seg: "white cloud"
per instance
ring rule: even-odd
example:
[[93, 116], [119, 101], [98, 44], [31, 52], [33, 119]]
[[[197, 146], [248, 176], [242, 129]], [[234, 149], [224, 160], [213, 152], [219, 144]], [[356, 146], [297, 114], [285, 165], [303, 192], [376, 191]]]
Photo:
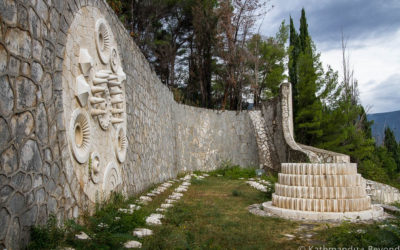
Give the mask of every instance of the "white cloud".
[[389, 76], [386, 80], [380, 82], [376, 82], [372, 81], [367, 84], [370, 87], [362, 93], [361, 98], [362, 104], [366, 107], [371, 107], [368, 113], [375, 113], [388, 112], [400, 110], [400, 73]]
[[[360, 41], [348, 41], [348, 46], [350, 58], [350, 63], [354, 70], [354, 74], [359, 83], [360, 96], [363, 106], [372, 106], [371, 113], [392, 111], [400, 109], [400, 105], [396, 106], [388, 100], [380, 100], [379, 91], [384, 90], [396, 93], [395, 96], [400, 101], [400, 77], [393, 77], [400, 72], [400, 30], [391, 34], [386, 34], [382, 37]], [[342, 53], [340, 49], [322, 51], [321, 58], [324, 64], [328, 64], [341, 73], [342, 67]], [[393, 89], [385, 90], [389, 87]], [[327, 46], [322, 46], [326, 48]]]
[[272, 0], [271, 4], [276, 6], [266, 16], [261, 29], [262, 35], [272, 36], [277, 32], [281, 21], [285, 18], [288, 25], [289, 14], [293, 17], [294, 23], [297, 28], [300, 16], [301, 8], [305, 8], [308, 21], [310, 34], [314, 38], [317, 48], [321, 53], [321, 59], [324, 65], [328, 64], [341, 73], [342, 68], [341, 39], [341, 29], [348, 39], [348, 48], [350, 56], [350, 62], [354, 70], [355, 78], [359, 81], [360, 98], [363, 105], [371, 108], [370, 113], [395, 111], [400, 109], [400, 31], [399, 27], [400, 19], [398, 12], [400, 8], [400, 2], [393, 0], [382, 1], [342, 0], [288, 0], [282, 1]]

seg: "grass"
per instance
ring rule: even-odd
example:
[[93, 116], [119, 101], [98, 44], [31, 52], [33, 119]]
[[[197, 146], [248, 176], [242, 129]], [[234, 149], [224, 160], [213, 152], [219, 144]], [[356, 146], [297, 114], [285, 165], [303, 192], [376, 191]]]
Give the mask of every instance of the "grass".
[[373, 247], [383, 249], [388, 249], [400, 246], [400, 217], [394, 217], [396, 218], [389, 219], [382, 222], [378, 222], [361, 224], [354, 224], [346, 222], [342, 223], [340, 226], [332, 227], [328, 225], [326, 229], [319, 231], [317, 237], [320, 239], [325, 241], [325, 247], [344, 247], [355, 246], [359, 248], [370, 249], [369, 247]]
[[153, 227], [154, 235], [143, 240], [143, 249], [289, 249], [296, 248], [302, 244], [301, 239], [289, 240], [281, 233], [292, 233], [299, 223], [276, 218], [259, 217], [248, 212], [247, 207], [252, 204], [261, 203], [267, 200], [266, 194], [249, 187], [244, 181], [212, 176], [200, 181], [192, 181], [192, 185], [181, 200], [171, 209], [167, 211], [163, 226], [159, 227]]
[[255, 168], [241, 168], [241, 167], [237, 165], [233, 165], [229, 162], [224, 162], [220, 168], [209, 173], [212, 176], [221, 176], [229, 179], [250, 178], [256, 177]]
[[[54, 249], [68, 246], [77, 249], [123, 249], [123, 243], [129, 240], [139, 240], [131, 234], [136, 227], [145, 227], [145, 219], [149, 214], [154, 212], [157, 207], [167, 198], [177, 184], [163, 193], [155, 197], [152, 202], [131, 214], [120, 212], [117, 210], [120, 208], [127, 208], [129, 204], [133, 204], [138, 196], [125, 199], [121, 194], [113, 193], [107, 202], [96, 204], [96, 209], [93, 215], [85, 214], [82, 218], [82, 223], [78, 224], [76, 221], [70, 220], [66, 221], [63, 226], [59, 226], [54, 216], [50, 216], [49, 220], [45, 226], [41, 226], [33, 227], [31, 231], [31, 241], [27, 249]], [[83, 231], [92, 239], [88, 240], [79, 240], [75, 239], [75, 235]]]
[[[200, 180], [192, 179], [192, 184], [181, 200], [166, 212], [162, 226], [145, 226], [145, 218], [159, 207], [178, 184], [176, 183], [165, 192], [155, 197], [152, 202], [131, 214], [120, 213], [117, 208], [125, 208], [137, 198], [125, 199], [121, 194], [113, 194], [108, 202], [97, 204], [96, 210], [92, 216], [87, 215], [83, 216], [81, 225], [71, 220], [66, 222], [60, 228], [54, 216], [51, 216], [46, 225], [32, 228], [31, 241], [28, 249], [54, 249], [66, 247], [72, 247], [76, 249], [123, 249], [123, 243], [129, 240], [137, 240], [143, 243], [143, 249], [299, 249], [304, 246], [344, 248], [352, 246], [366, 249], [370, 246], [383, 248], [400, 245], [400, 216], [382, 222], [355, 224], [345, 222], [341, 224], [315, 223], [297, 222], [276, 218], [255, 216], [247, 210], [248, 205], [257, 204], [270, 200], [273, 190], [267, 193], [258, 191], [246, 184], [242, 178], [255, 178], [255, 169], [244, 169], [237, 166], [227, 166], [210, 173], [210, 177]], [[155, 235], [142, 239], [138, 239], [131, 234], [135, 227], [145, 227], [153, 230]], [[92, 240], [76, 240], [74, 235], [83, 231], [88, 234]], [[273, 184], [277, 181], [275, 176], [262, 176], [261, 178], [267, 180]], [[98, 225], [108, 225], [103, 227]]]

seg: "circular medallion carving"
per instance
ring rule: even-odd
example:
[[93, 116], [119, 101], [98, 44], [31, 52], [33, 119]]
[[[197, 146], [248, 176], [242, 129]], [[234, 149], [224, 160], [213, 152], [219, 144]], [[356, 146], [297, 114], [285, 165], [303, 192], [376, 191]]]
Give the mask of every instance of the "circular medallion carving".
[[96, 152], [92, 152], [90, 156], [91, 162], [91, 163], [89, 171], [90, 171], [90, 176], [93, 183], [97, 184], [100, 180], [100, 157], [98, 153]]
[[94, 7], [87, 10], [79, 10], [79, 18], [72, 21], [65, 46], [72, 49], [66, 50], [63, 63], [63, 101], [64, 119], [67, 126], [67, 139], [69, 146], [72, 165], [79, 182], [83, 184], [83, 190], [92, 202], [96, 202], [98, 189], [106, 191], [104, 198], [122, 182], [122, 164], [127, 156], [126, 115], [125, 85], [126, 75], [123, 70], [117, 44], [112, 29], [100, 11]]
[[126, 156], [128, 143], [125, 128], [124, 130], [122, 126], [119, 126], [117, 129], [117, 134], [116, 132], [117, 138], [116, 153], [118, 161], [121, 163], [125, 162]]
[[72, 114], [70, 122], [69, 135], [72, 149], [74, 156], [79, 163], [84, 163], [88, 160], [91, 143], [91, 129], [90, 124], [89, 117], [88, 113], [84, 110], [80, 109], [75, 109]]
[[111, 163], [108, 163], [104, 176], [103, 181], [103, 190], [107, 196], [111, 191], [112, 191], [120, 184], [122, 183], [120, 172], [117, 166], [114, 162], [109, 162]]
[[98, 20], [97, 20], [95, 28], [95, 38], [97, 50], [100, 58], [103, 64], [107, 64], [108, 63], [110, 59], [111, 49], [111, 39], [108, 27], [105, 20], [102, 18]]

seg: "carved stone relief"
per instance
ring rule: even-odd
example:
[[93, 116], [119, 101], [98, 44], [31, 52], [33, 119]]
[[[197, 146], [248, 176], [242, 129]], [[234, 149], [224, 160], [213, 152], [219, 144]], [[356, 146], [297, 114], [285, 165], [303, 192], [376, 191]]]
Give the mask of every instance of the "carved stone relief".
[[117, 157], [119, 162], [122, 163], [125, 161], [127, 150], [127, 143], [126, 130], [121, 126], [119, 126], [117, 130], [116, 137], [117, 140], [116, 145], [116, 151]]
[[118, 185], [122, 183], [121, 175], [119, 169], [115, 163], [114, 162], [110, 162], [107, 166], [104, 176], [103, 183], [103, 191], [104, 189], [106, 195], [108, 196], [111, 191], [115, 189]]
[[91, 148], [92, 133], [91, 132], [91, 126], [89, 122], [89, 117], [86, 111], [82, 109], [75, 109], [71, 115], [70, 126], [70, 138], [71, 146], [75, 159], [80, 163], [85, 163], [88, 159]]
[[94, 201], [98, 198], [105, 198], [122, 182], [121, 173], [122, 165], [125, 161], [128, 144], [126, 133], [126, 115], [125, 92], [124, 84], [127, 77], [123, 71], [115, 38], [107, 22], [98, 9], [94, 9], [89, 12], [80, 12], [74, 20], [68, 34], [63, 66], [63, 97], [64, 117], [66, 124], [70, 124], [68, 140], [74, 170], [81, 186], [90, 199]]

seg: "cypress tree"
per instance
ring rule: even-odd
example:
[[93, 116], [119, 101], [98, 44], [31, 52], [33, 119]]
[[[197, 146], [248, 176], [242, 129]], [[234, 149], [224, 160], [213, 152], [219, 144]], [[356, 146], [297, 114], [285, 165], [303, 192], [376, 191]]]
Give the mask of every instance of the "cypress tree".
[[318, 56], [315, 52], [315, 50], [308, 32], [308, 27], [304, 9], [302, 9], [302, 13], [300, 21], [300, 34], [296, 38], [295, 44], [293, 50], [298, 53], [296, 56], [296, 65], [295, 65], [297, 81], [294, 87], [294, 98], [293, 102], [294, 104], [295, 132], [296, 138], [299, 142], [311, 145], [315, 145], [320, 137], [322, 136], [321, 124], [322, 114], [322, 104], [317, 95], [318, 88], [317, 83], [319, 76], [317, 72], [317, 65], [319, 65]]
[[387, 150], [389, 154], [391, 154], [395, 161], [397, 166], [397, 169], [400, 170], [400, 163], [399, 146], [395, 138], [393, 131], [388, 127], [386, 127], [384, 134], [384, 146]]
[[288, 66], [289, 76], [289, 80], [292, 84], [293, 98], [293, 116], [296, 117], [298, 108], [297, 95], [298, 94], [297, 89], [297, 64], [299, 53], [300, 46], [299, 45], [299, 40], [298, 35], [294, 26], [292, 17], [290, 17], [289, 33], [289, 59]]
[[300, 22], [300, 27], [299, 42], [300, 48], [302, 53], [305, 53], [310, 47], [310, 42], [308, 30], [308, 26], [307, 22], [304, 8], [302, 8]]
[[318, 142], [318, 138], [322, 136], [321, 124], [322, 114], [322, 104], [318, 97], [316, 96], [317, 88], [316, 82], [318, 78], [314, 65], [314, 59], [312, 55], [313, 53], [308, 50], [312, 49], [310, 48], [303, 53], [301, 53], [298, 59], [298, 67], [297, 65], [298, 72], [297, 95], [296, 102], [298, 106], [295, 118], [295, 128], [296, 140], [302, 143], [310, 145], [314, 145]]
[[288, 66], [289, 72], [289, 80], [292, 84], [294, 89], [297, 83], [297, 69], [296, 71], [297, 64], [298, 52], [299, 48], [298, 41], [298, 35], [294, 26], [292, 17], [290, 17], [290, 23], [289, 30], [290, 28], [289, 47], [290, 52], [289, 55], [289, 68]]

